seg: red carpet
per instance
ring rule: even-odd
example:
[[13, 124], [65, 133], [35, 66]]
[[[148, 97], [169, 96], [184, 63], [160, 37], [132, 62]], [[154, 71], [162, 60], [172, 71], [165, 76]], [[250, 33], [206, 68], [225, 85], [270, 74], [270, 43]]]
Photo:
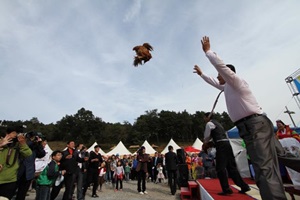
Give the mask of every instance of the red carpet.
[[[200, 183], [211, 196], [213, 199], [218, 200], [253, 200], [254, 198], [246, 194], [241, 194], [237, 192], [240, 191], [231, 186], [231, 190], [232, 189], [234, 193], [232, 195], [224, 196], [223, 196], [216, 194], [222, 191], [222, 190], [218, 179], [198, 179], [197, 181]], [[245, 177], [244, 181], [249, 184], [255, 184], [255, 182], [253, 180], [246, 178]], [[233, 181], [230, 179], [229, 178], [229, 183], [230, 185], [234, 185]], [[251, 189], [253, 190], [252, 187]]]

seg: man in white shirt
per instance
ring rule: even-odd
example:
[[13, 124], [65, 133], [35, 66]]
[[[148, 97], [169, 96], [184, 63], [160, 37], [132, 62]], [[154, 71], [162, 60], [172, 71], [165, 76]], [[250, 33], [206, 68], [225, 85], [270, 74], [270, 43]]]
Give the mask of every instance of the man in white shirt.
[[274, 135], [273, 124], [263, 113], [246, 81], [239, 77], [235, 73], [235, 69], [233, 65], [226, 65], [217, 55], [217, 54], [210, 50], [210, 43], [209, 38], [205, 36], [202, 40], [202, 48], [210, 62], [215, 67], [219, 74], [218, 75], [217, 80], [211, 77], [206, 76], [196, 64], [193, 71], [201, 76], [206, 82], [219, 89], [224, 91], [225, 98], [228, 111], [230, 117], [239, 130], [240, 137], [245, 140], [247, 152], [249, 155], [255, 171], [255, 181], [260, 190], [261, 197], [265, 200], [274, 199], [286, 199], [278, 163], [276, 152], [276, 139]]

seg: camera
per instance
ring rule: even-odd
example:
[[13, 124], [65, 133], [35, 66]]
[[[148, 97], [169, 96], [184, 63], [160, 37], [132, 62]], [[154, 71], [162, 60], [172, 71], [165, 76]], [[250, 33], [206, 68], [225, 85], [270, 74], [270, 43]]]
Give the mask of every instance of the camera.
[[46, 139], [44, 135], [40, 132], [33, 131], [29, 131], [31, 132], [24, 133], [25, 138], [30, 140], [34, 142], [37, 142], [42, 141]]

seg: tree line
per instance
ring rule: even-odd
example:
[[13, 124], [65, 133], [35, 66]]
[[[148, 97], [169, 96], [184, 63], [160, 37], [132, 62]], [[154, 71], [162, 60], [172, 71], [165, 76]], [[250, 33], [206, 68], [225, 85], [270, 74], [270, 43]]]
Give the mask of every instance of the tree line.
[[[65, 141], [74, 140], [74, 141], [86, 144], [91, 144], [96, 141], [107, 144], [115, 144], [121, 141], [126, 145], [142, 144], [146, 139], [150, 143], [158, 144], [168, 142], [172, 137], [175, 142], [192, 142], [197, 138], [202, 140], [205, 128], [205, 123], [203, 119], [205, 112], [201, 111], [198, 111], [194, 114], [190, 114], [186, 111], [181, 112], [167, 111], [163, 110], [158, 113], [157, 109], [147, 111], [138, 117], [133, 124], [126, 121], [122, 123], [113, 123], [105, 122], [99, 117], [93, 115], [92, 111], [81, 108], [73, 115], [67, 115], [55, 123], [45, 124], [39, 121], [37, 117], [33, 117], [31, 120], [21, 121], [12, 121], [2, 120], [0, 128], [2, 136], [3, 135], [7, 126], [22, 125], [26, 127], [25, 131], [35, 131], [40, 132], [45, 136], [48, 141]], [[217, 120], [224, 126], [225, 130], [229, 130], [234, 126], [227, 113], [223, 112], [224, 113], [215, 113], [215, 119]]]

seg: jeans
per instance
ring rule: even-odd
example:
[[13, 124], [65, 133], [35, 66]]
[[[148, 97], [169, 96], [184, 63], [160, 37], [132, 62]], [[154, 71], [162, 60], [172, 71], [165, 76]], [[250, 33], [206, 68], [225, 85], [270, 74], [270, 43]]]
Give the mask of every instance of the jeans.
[[85, 172], [81, 172], [81, 170], [80, 168], [77, 176], [77, 200], [82, 200], [84, 199], [83, 194], [84, 176], [85, 177], [86, 177], [85, 174], [86, 174]]
[[37, 185], [36, 188], [36, 200], [50, 200], [50, 186], [46, 185], [48, 186]]

